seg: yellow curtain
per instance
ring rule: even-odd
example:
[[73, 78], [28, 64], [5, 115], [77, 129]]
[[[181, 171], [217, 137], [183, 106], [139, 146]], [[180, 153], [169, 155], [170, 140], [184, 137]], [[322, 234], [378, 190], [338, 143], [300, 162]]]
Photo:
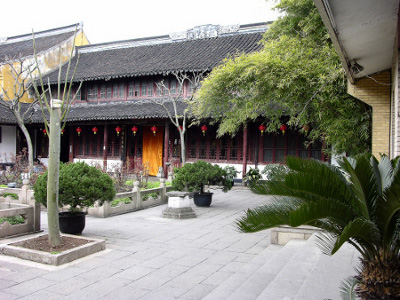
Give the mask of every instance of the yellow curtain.
[[157, 126], [157, 131], [155, 136], [151, 130], [151, 127], [144, 127], [143, 136], [143, 161], [144, 165], [147, 161], [149, 164], [149, 175], [156, 176], [158, 172], [158, 167], [162, 167], [163, 149], [163, 137], [164, 127]]

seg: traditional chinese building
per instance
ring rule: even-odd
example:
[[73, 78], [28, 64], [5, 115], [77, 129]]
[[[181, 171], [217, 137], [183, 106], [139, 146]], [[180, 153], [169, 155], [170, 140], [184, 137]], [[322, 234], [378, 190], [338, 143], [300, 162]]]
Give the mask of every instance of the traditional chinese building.
[[[165, 100], [167, 106], [172, 105], [165, 90], [157, 88], [157, 83], [163, 80], [170, 94], [177, 95], [181, 85], [173, 73], [183, 73], [191, 75], [201, 72], [209, 72], [227, 57], [239, 53], [249, 53], [261, 49], [260, 41], [269, 24], [236, 25], [238, 26], [219, 26], [209, 25], [196, 27], [185, 32], [168, 35], [78, 47], [77, 54], [72, 61], [72, 68], [76, 63], [79, 54], [79, 61], [76, 74], [74, 78], [76, 99], [69, 113], [66, 130], [63, 134], [61, 158], [64, 161], [84, 161], [90, 164], [97, 164], [109, 169], [121, 164], [131, 170], [144, 163], [149, 163], [150, 175], [156, 175], [159, 167], [176, 166], [180, 164], [180, 143], [178, 130], [170, 123], [167, 112], [153, 100]], [[273, 163], [284, 163], [287, 154], [308, 158], [325, 159], [321, 151], [323, 145], [317, 144], [308, 148], [304, 146], [305, 136], [289, 130], [275, 134], [262, 134], [259, 127], [262, 121], [250, 123], [236, 135], [216, 138], [216, 126], [211, 126], [205, 119], [203, 124], [187, 128], [186, 135], [187, 161], [204, 160], [222, 165], [233, 165], [240, 171], [246, 170], [251, 166]], [[47, 138], [42, 132], [43, 128], [40, 124], [40, 116], [38, 112], [32, 118], [32, 124], [36, 137], [36, 156], [47, 157]], [[189, 81], [184, 81], [181, 96], [183, 100], [191, 96], [193, 87]], [[58, 73], [54, 72], [48, 75], [51, 84], [57, 83]], [[186, 105], [183, 101], [178, 103], [179, 114], [183, 113]], [[82, 88], [78, 93], [76, 89], [79, 82], [83, 82]]]

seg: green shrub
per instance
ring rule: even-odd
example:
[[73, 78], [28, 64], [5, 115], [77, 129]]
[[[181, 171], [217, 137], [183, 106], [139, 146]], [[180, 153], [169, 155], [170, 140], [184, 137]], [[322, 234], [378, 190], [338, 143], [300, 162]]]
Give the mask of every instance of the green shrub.
[[25, 219], [21, 216], [13, 216], [9, 217], [1, 217], [0, 220], [0, 224], [7, 222], [11, 224], [9, 225], [14, 225], [21, 224], [25, 223]]
[[122, 202], [126, 204], [128, 204], [132, 202], [130, 198], [129, 197], [125, 197], [125, 198], [118, 199], [114, 199], [111, 203], [111, 207], [119, 206], [117, 205]]
[[18, 200], [19, 198], [19, 196], [15, 193], [9, 193], [7, 192], [1, 195], [4, 197], [7, 197], [8, 196], [15, 200]]
[[285, 177], [286, 173], [287, 175], [289, 171], [289, 169], [286, 165], [276, 164], [269, 164], [265, 166], [261, 173], [265, 175], [267, 179], [267, 180], [274, 181], [283, 181]]
[[246, 174], [245, 175], [244, 180], [246, 184], [250, 183], [251, 182], [256, 182], [260, 180], [262, 176], [260, 173], [259, 169], [256, 168], [254, 169], [250, 167]]
[[175, 169], [175, 178], [172, 183], [173, 189], [182, 191], [186, 189], [198, 191], [202, 193], [204, 192], [204, 185], [220, 185], [223, 187], [223, 191], [226, 192], [231, 189], [232, 183], [227, 176], [227, 172], [217, 165], [213, 165], [209, 163], [202, 161], [198, 161], [194, 163], [186, 163], [183, 167]]
[[[76, 163], [60, 164], [59, 195], [59, 205], [70, 205], [70, 211], [78, 211], [85, 207], [93, 205], [96, 200], [101, 204], [105, 201], [112, 201], [116, 193], [112, 180], [109, 175], [97, 169], [82, 162]], [[47, 204], [47, 171], [44, 174], [38, 177], [36, 183], [33, 187], [35, 200], [46, 206]]]

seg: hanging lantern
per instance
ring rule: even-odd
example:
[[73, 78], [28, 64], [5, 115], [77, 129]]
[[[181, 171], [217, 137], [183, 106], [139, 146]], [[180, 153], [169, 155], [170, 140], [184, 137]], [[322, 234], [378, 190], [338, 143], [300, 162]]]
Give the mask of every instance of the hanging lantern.
[[117, 126], [115, 129], [115, 130], [117, 134], [118, 137], [119, 135], [119, 134], [121, 131], [122, 130], [121, 127]]
[[82, 130], [79, 126], [76, 130], [76, 131], [78, 135], [79, 137], [80, 135], [82, 131]]
[[260, 130], [262, 136], [264, 132], [266, 128], [267, 127], [263, 124], [262, 124], [257, 128]]
[[201, 128], [203, 135], [204, 137], [205, 135], [205, 134], [208, 129], [206, 125], [202, 125]]
[[62, 136], [64, 134], [65, 130], [64, 128], [61, 132]]
[[306, 134], [307, 133], [308, 133], [310, 129], [310, 126], [307, 124], [305, 124], [302, 128]]
[[151, 128], [151, 132], [152, 131], [154, 135], [156, 135], [157, 129], [157, 127], [156, 126], [152, 126]]
[[46, 129], [43, 129], [42, 131], [45, 137], [47, 134], [47, 133]]
[[[183, 126], [180, 125], [179, 127], [181, 131], [183, 130]], [[177, 130], [179, 131], [178, 127]]]
[[93, 127], [92, 130], [92, 132], [96, 135], [98, 131], [98, 128], [97, 127]]
[[280, 126], [280, 130], [281, 130], [283, 135], [284, 135], [286, 130], [287, 130], [287, 126], [284, 124]]
[[132, 129], [131, 129], [134, 135], [135, 136], [138, 130], [139, 129], [135, 126], [133, 126]]

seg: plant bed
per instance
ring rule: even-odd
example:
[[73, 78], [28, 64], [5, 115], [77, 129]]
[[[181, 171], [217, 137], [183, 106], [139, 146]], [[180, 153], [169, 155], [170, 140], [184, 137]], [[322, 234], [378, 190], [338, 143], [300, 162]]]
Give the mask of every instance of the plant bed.
[[0, 203], [0, 238], [17, 235], [31, 233], [35, 231], [34, 224], [34, 208], [31, 206], [20, 204]]
[[48, 235], [43, 235], [32, 238], [25, 239], [21, 241], [5, 245], [0, 249], [0, 253], [6, 255], [15, 257], [40, 263], [58, 266], [103, 250], [105, 249], [105, 241], [97, 239], [80, 237], [72, 235], [63, 234], [61, 237], [62, 245], [55, 247], [50, 247], [48, 241]]

